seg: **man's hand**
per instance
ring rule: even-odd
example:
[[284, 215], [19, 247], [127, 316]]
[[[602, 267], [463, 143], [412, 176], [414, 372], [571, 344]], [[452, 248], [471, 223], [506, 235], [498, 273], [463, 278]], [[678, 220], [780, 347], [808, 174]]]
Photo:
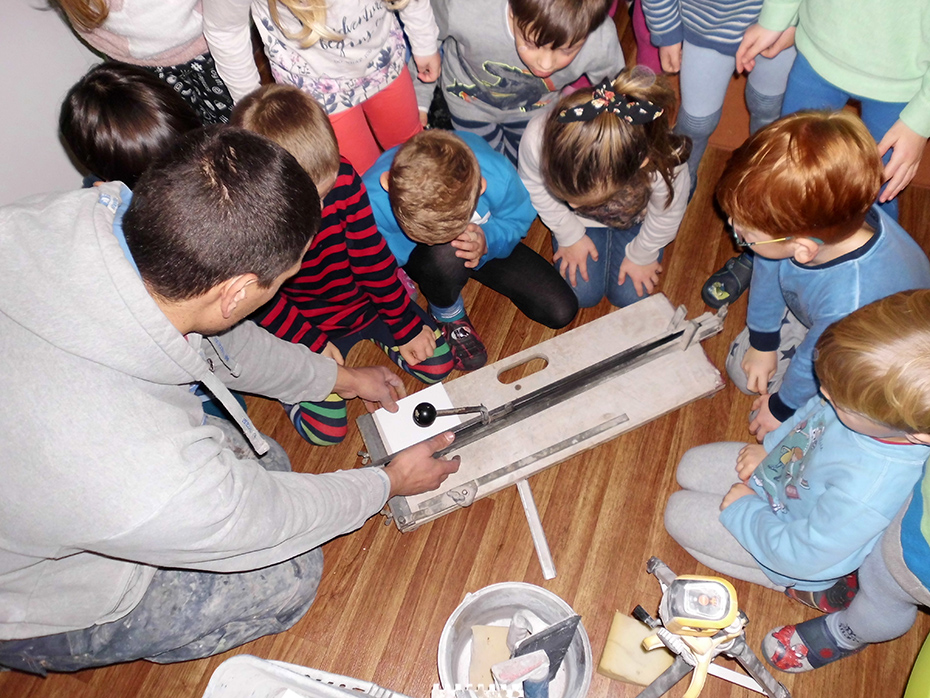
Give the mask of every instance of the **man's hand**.
[[645, 265], [639, 265], [634, 263], [626, 256], [622, 261], [619, 269], [618, 284], [622, 285], [628, 276], [632, 282], [638, 296], [642, 297], [653, 293], [659, 284], [659, 276], [662, 272], [662, 266], [658, 261]]
[[759, 351], [749, 346], [741, 363], [741, 367], [747, 377], [747, 387], [750, 391], [761, 395], [768, 391], [768, 385], [777, 370], [777, 351]]
[[350, 399], [356, 397], [363, 399], [369, 412], [374, 411], [379, 405], [391, 412], [398, 411], [397, 400], [406, 395], [405, 389], [401, 379], [385, 367], [366, 367], [350, 368], [339, 366], [337, 370], [337, 378], [333, 391], [345, 399]]
[[766, 450], [762, 445], [756, 444], [749, 444], [741, 449], [737, 457], [736, 470], [740, 481], [746, 483], [767, 454]]
[[761, 53], [769, 59], [788, 46], [793, 45], [794, 33], [794, 27], [782, 31], [770, 30], [757, 23], [750, 26], [746, 31], [736, 54], [736, 71], [749, 73], [755, 66], [755, 57]]
[[320, 355], [333, 359], [338, 365], [343, 366], [344, 364], [344, 359], [338, 348], [331, 342], [327, 342], [321, 352], [320, 350]]
[[879, 197], [879, 202], [885, 202], [895, 198], [913, 179], [917, 171], [928, 140], [914, 131], [899, 119], [892, 126], [878, 144], [879, 156], [883, 157], [888, 150], [893, 150], [888, 163], [884, 166], [883, 177], [888, 184]]
[[425, 128], [428, 124], [428, 111], [423, 109], [419, 109], [419, 120], [421, 125]]
[[782, 423], [774, 417], [769, 409], [769, 394], [762, 394], [752, 403], [751, 411], [757, 411], [756, 417], [750, 422], [749, 430], [757, 439], [761, 443], [766, 434], [778, 428]]
[[450, 243], [456, 250], [456, 256], [465, 259], [466, 261], [464, 266], [468, 268], [476, 268], [482, 258], [487, 252], [487, 245], [485, 236], [481, 227], [473, 223], [469, 223], [461, 234]]
[[682, 50], [682, 43], [680, 42], [667, 46], [658, 47], [660, 62], [663, 72], [671, 74], [677, 73], [681, 70]]
[[409, 447], [398, 453], [384, 469], [391, 482], [389, 497], [414, 495], [434, 490], [440, 486], [450, 474], [458, 470], [461, 458], [444, 459], [434, 458], [432, 454], [446, 447], [453, 442], [454, 436], [451, 432], [446, 432]]
[[585, 282], [589, 281], [587, 270], [587, 259], [589, 255], [594, 262], [598, 260], [597, 248], [589, 236], [585, 235], [577, 242], [568, 246], [560, 246], [553, 256], [553, 262], [558, 263], [561, 259], [562, 263], [559, 269], [561, 276], [568, 281], [572, 287], [577, 287], [577, 274], [580, 272], [582, 278]]
[[735, 483], [730, 489], [723, 499], [720, 506], [721, 512], [737, 500], [745, 496], [756, 494], [750, 487], [742, 483]]
[[436, 81], [440, 75], [441, 69], [441, 58], [439, 52], [429, 56], [418, 56], [414, 55], [414, 59], [418, 72], [418, 78], [425, 83], [431, 83]]
[[401, 356], [409, 366], [414, 366], [432, 357], [435, 352], [436, 344], [434, 331], [427, 326], [425, 324], [418, 335], [407, 343], [399, 348]]

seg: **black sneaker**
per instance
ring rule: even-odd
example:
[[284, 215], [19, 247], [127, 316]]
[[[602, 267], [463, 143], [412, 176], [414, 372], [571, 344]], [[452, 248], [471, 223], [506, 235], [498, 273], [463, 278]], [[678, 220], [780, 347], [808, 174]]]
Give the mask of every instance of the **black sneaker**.
[[466, 371], [472, 371], [484, 366], [487, 361], [487, 352], [483, 343], [466, 315], [460, 319], [450, 322], [437, 321], [438, 326], [451, 351], [453, 359], [453, 365], [455, 369]]
[[710, 276], [703, 286], [701, 295], [704, 302], [709, 306], [715, 309], [731, 303], [741, 296], [749, 287], [752, 274], [753, 258], [750, 253], [743, 253], [728, 260], [722, 268]]
[[858, 579], [857, 570], [839, 580], [831, 587], [825, 590], [813, 592], [799, 591], [792, 588], [785, 589], [785, 595], [801, 603], [824, 613], [834, 613], [848, 608], [858, 591]]

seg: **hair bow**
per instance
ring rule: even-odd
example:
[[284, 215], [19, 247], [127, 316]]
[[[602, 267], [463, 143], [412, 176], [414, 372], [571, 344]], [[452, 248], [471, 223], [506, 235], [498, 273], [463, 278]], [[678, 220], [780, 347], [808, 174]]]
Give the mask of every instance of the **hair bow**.
[[625, 94], [615, 92], [612, 83], [606, 79], [594, 88], [592, 99], [580, 105], [564, 109], [559, 112], [558, 120], [563, 123], [579, 121], [589, 121], [605, 111], [609, 111], [628, 122], [634, 124], [645, 124], [653, 121], [664, 113], [664, 109], [647, 100], [640, 100]]

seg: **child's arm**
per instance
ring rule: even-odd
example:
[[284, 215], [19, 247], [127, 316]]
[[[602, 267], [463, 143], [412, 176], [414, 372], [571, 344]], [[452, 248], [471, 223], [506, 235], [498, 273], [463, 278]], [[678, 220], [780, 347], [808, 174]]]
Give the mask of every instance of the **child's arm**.
[[[887, 184], [879, 199], [882, 203], [894, 198], [909, 184], [916, 174], [927, 145], [927, 137], [916, 132], [907, 125], [900, 117], [878, 143], [879, 155], [883, 157], [888, 150], [892, 150], [891, 158], [884, 168], [883, 176]], [[927, 112], [930, 116], [930, 98], [924, 97], [928, 103]], [[930, 74], [925, 79], [930, 92]]]
[[562, 275], [575, 287], [578, 273], [587, 281], [586, 259], [590, 256], [597, 261], [596, 247], [586, 234], [585, 223], [565, 203], [552, 196], [545, 184], [541, 167], [542, 137], [546, 116], [543, 112], [530, 120], [520, 144], [518, 163], [519, 176], [528, 192], [533, 206], [558, 243], [559, 249], [554, 258], [555, 263], [562, 259]]
[[435, 331], [426, 325], [422, 325], [421, 331], [414, 339], [399, 347], [399, 352], [406, 363], [410, 366], [415, 366], [428, 359], [433, 356], [436, 350], [436, 344]]
[[798, 11], [802, 0], [765, 0], [760, 13], [758, 22], [747, 29], [736, 55], [736, 72], [749, 72], [754, 68], [756, 56], [760, 53], [769, 59], [794, 43], [794, 27], [797, 23]]
[[203, 0], [203, 16], [204, 34], [220, 75], [228, 88], [233, 100], [237, 101], [260, 86], [260, 78], [252, 53], [250, 26], [250, 0]]
[[487, 204], [491, 219], [481, 225], [488, 249], [484, 259], [499, 259], [506, 258], [527, 233], [537, 214], [528, 192], [516, 170], [506, 157], [490, 148], [484, 139], [469, 133], [459, 133], [477, 156], [487, 187], [479, 199]]
[[754, 259], [747, 308], [747, 326], [749, 330], [751, 346], [760, 351], [776, 351], [779, 345], [781, 324], [787, 308], [781, 288], [779, 276], [780, 260], [770, 260], [756, 255]]
[[626, 247], [625, 257], [621, 264], [618, 284], [622, 284], [629, 275], [639, 296], [652, 293], [658, 283], [658, 275], [662, 270], [658, 257], [662, 249], [676, 237], [679, 228], [687, 206], [690, 177], [687, 163], [683, 163], [676, 168], [672, 182], [673, 200], [668, 203], [669, 189], [661, 175], [654, 175], [651, 192], [644, 219], [637, 235]]
[[425, 83], [433, 83], [439, 78], [441, 65], [438, 40], [439, 32], [429, 0], [411, 0], [407, 6], [399, 12], [404, 25], [404, 31], [410, 43], [411, 49], [416, 66], [418, 79]]
[[465, 265], [466, 268], [475, 268], [480, 264], [480, 260], [487, 254], [488, 250], [486, 237], [481, 227], [473, 223], [469, 223], [466, 227], [465, 231], [450, 243], [456, 250], [456, 256], [466, 260]]
[[[412, 60], [413, 64], [409, 66], [412, 75], [416, 72], [413, 82], [418, 106], [424, 121], [428, 112], [436, 86], [435, 81], [428, 81], [420, 76], [420, 66], [416, 60], [416, 50], [426, 51], [426, 47], [422, 49], [413, 49], [414, 56]], [[449, 13], [448, 4], [449, 0], [423, 0], [424, 4], [429, 5], [433, 23], [436, 29], [435, 39], [438, 52], [444, 42], [449, 35], [449, 26], [448, 17]], [[412, 45], [413, 39], [409, 29], [405, 28]], [[406, 14], [402, 11], [401, 15], [406, 25]]]
[[800, 344], [796, 347], [779, 389], [767, 397], [767, 407], [772, 416], [779, 422], [783, 422], [794, 414], [799, 407], [818, 394], [818, 389], [813, 366], [813, 356], [816, 342], [829, 325], [845, 316], [846, 313], [836, 313], [828, 316], [815, 318], [813, 324]]
[[279, 291], [271, 301], [256, 312], [251, 319], [277, 337], [293, 343], [303, 344], [316, 353], [322, 353], [329, 342], [327, 335], [306, 319], [297, 305], [292, 302], [286, 294]]
[[683, 36], [683, 28], [681, 20], [680, 0], [642, 0], [642, 8], [649, 31], [652, 44], [658, 47], [661, 64], [664, 71], [670, 73], [676, 73], [680, 71]]
[[[857, 569], [863, 558], [890, 522], [890, 518], [883, 515], [837, 486], [830, 485], [820, 496], [807, 517], [790, 521], [775, 514], [765, 498], [758, 496], [742, 496], [734, 498], [721, 512], [720, 521], [759, 564], [783, 576], [801, 580], [816, 580], [847, 573]], [[846, 572], [833, 573], [841, 569]]]
[[346, 223], [345, 234], [352, 274], [356, 282], [375, 306], [379, 315], [388, 326], [398, 346], [404, 346], [419, 335], [424, 327], [422, 321], [412, 308], [409, 295], [397, 276], [398, 265], [385, 239], [378, 230], [366, 190], [362, 180], [347, 161], [342, 161], [335, 191], [343, 208], [342, 214]]

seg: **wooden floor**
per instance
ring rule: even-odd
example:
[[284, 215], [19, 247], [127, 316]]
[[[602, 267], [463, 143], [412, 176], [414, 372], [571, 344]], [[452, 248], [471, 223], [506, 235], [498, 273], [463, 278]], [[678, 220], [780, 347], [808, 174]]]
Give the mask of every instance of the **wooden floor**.
[[[559, 573], [555, 579], [544, 583], [514, 487], [404, 535], [375, 516], [358, 531], [325, 545], [325, 572], [317, 600], [306, 617], [287, 633], [259, 640], [237, 650], [360, 678], [421, 698], [426, 697], [437, 678], [437, 645], [445, 621], [467, 593], [496, 582], [523, 581], [538, 584], [561, 596], [581, 614], [597, 661], [600, 655], [614, 610], [630, 611], [638, 602], [653, 611], [659, 599], [659, 585], [643, 571], [647, 558], [657, 554], [679, 573], [708, 573], [671, 540], [662, 527], [663, 506], [674, 487], [674, 468], [687, 448], [717, 440], [749, 440], [745, 421], [751, 400], [729, 385], [723, 391], [531, 478], [531, 482]], [[195, 698], [201, 696], [213, 670], [234, 652], [211, 659], [167, 667], [143, 662], [40, 679], [13, 672], [0, 674], [0, 695], [4, 698], [109, 698], [120, 696], [147, 698]], [[676, 242], [668, 248], [662, 290], [675, 304], [686, 304], [691, 318], [705, 311], [698, 292], [704, 279], [733, 253], [711, 204], [711, 188], [726, 161], [726, 152], [710, 149], [702, 166], [700, 187]], [[872, 647], [855, 657], [805, 676], [778, 675], [795, 696], [900, 696], [919, 646], [930, 628], [930, 620], [922, 613], [915, 628], [902, 639]], [[473, 283], [465, 291], [470, 314], [485, 340], [493, 361], [552, 337], [555, 333], [525, 319], [503, 298]], [[296, 470], [313, 474], [357, 466], [361, 440], [353, 430], [345, 444], [329, 449], [311, 447], [299, 439], [278, 404], [252, 398], [249, 410], [259, 427], [286, 446]], [[741, 605], [752, 621], [747, 633], [754, 649], [769, 627], [811, 618], [813, 612], [777, 593], [737, 582]], [[909, 189], [901, 199], [901, 222], [930, 250], [930, 191]], [[710, 358], [721, 368], [729, 342], [744, 325], [745, 301], [741, 299], [730, 312], [724, 332], [704, 343]], [[589, 695], [595, 698], [633, 697], [641, 690], [594, 674]], [[703, 694], [708, 698], [752, 695], [745, 690], [710, 677]], [[351, 364], [383, 362], [384, 358], [372, 349], [359, 347], [348, 357]], [[546, 256], [552, 254], [547, 235], [537, 223], [528, 241]], [[605, 304], [581, 313], [572, 328], [611, 311]], [[680, 696], [684, 687], [677, 687], [670, 695]], [[353, 403], [351, 418], [362, 408]]]

